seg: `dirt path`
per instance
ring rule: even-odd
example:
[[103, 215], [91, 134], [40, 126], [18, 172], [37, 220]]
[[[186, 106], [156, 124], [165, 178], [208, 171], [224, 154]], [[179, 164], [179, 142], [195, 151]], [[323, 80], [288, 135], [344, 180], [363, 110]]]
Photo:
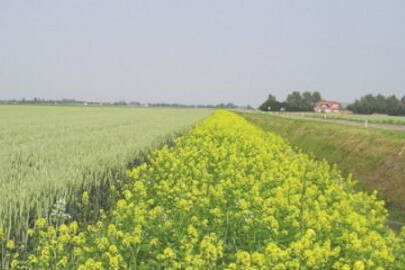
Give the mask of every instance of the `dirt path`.
[[[282, 114], [275, 114], [271, 113], [271, 115], [287, 118], [295, 119], [310, 120], [323, 122], [334, 123], [353, 126], [362, 127], [366, 128], [365, 127], [365, 123], [363, 122], [359, 122], [347, 120], [327, 119], [317, 118], [307, 117], [298, 115], [294, 115], [288, 114], [290, 115]], [[389, 130], [393, 130], [405, 132], [405, 126], [403, 125], [378, 124], [372, 123], [368, 123], [368, 128], [376, 128]]]

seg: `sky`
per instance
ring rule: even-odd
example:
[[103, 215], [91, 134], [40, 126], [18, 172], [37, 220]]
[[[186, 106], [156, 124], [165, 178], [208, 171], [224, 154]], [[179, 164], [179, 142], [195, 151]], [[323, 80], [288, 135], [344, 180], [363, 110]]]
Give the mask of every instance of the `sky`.
[[324, 1], [256, 0], [245, 1], [233, 0], [210, 1], [176, 0], [159, 1], [113, 0], [39, 0], [33, 1], [11, 0], [0, 0], [0, 99], [39, 97], [49, 99], [71, 98], [93, 101], [119, 101], [162, 102], [192, 104], [216, 104], [222, 102], [231, 102], [241, 105], [248, 104], [258, 106], [271, 93], [282, 101], [290, 91], [321, 91], [323, 98], [349, 102], [367, 93], [405, 96], [405, 1], [357, 0]]

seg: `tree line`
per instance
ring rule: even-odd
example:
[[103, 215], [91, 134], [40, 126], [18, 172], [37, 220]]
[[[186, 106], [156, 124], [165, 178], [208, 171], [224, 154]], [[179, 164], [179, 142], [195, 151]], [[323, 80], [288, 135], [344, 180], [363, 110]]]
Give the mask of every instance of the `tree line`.
[[286, 100], [281, 102], [276, 99], [276, 97], [270, 94], [265, 102], [260, 105], [258, 110], [265, 111], [284, 111], [282, 110], [289, 111], [313, 111], [313, 108], [316, 103], [322, 100], [320, 92], [316, 91], [312, 92], [306, 91], [301, 94], [299, 91], [294, 91], [287, 96]]
[[241, 106], [231, 103], [222, 103], [215, 105], [205, 104], [189, 105], [177, 103], [147, 103], [147, 106], [152, 107], [172, 107], [191, 108], [206, 108], [217, 109], [215, 108], [222, 109], [239, 109], [254, 110], [254, 107], [250, 106], [251, 105]]
[[195, 108], [228, 109], [237, 109], [254, 110], [254, 107], [248, 105], [244, 106], [240, 106], [230, 102], [226, 103], [220, 103], [215, 105], [207, 104], [200, 104], [192, 105], [177, 103], [166, 103], [162, 102], [158, 103], [143, 103], [136, 101], [127, 101], [105, 102], [84, 101], [72, 99], [49, 100], [40, 98], [26, 99], [24, 98], [19, 100], [18, 99], [0, 100], [0, 104], [20, 104], [53, 105], [89, 105], [112, 106], [124, 106], [147, 107], [163, 107], [186, 108]]
[[365, 114], [371, 114], [376, 113], [392, 115], [405, 116], [405, 95], [400, 99], [393, 95], [386, 97], [380, 94], [375, 96], [368, 94], [355, 101], [354, 103], [347, 106], [347, 109], [354, 113]]

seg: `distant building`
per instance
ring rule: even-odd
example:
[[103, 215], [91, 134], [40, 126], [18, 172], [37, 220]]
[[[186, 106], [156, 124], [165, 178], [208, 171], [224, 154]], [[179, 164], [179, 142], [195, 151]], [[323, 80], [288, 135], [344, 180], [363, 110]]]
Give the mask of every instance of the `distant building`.
[[336, 101], [333, 101], [323, 100], [315, 104], [314, 109], [315, 113], [316, 112], [328, 113], [335, 112], [333, 113], [340, 112], [344, 109], [343, 108], [342, 104]]

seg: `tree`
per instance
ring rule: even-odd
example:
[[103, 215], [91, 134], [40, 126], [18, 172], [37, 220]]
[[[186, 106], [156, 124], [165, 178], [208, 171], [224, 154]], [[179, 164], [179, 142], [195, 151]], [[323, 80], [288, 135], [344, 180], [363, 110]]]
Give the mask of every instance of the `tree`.
[[315, 90], [312, 94], [312, 98], [313, 104], [317, 104], [316, 103], [321, 101], [322, 99], [320, 92], [316, 91]]
[[316, 91], [311, 94], [309, 91], [307, 91], [302, 94], [302, 102], [300, 110], [303, 111], [312, 111], [314, 107], [317, 102], [321, 101], [321, 97], [320, 93]]
[[307, 92], [303, 92], [302, 97], [301, 111], [311, 111], [314, 105], [313, 98], [312, 94], [310, 92], [306, 91]]
[[405, 115], [405, 102], [404, 104], [405, 96], [400, 100], [394, 95], [387, 97], [380, 94], [375, 97], [370, 94], [364, 96], [357, 100], [347, 108], [355, 113], [365, 114], [380, 113], [392, 115]]
[[376, 100], [373, 95], [370, 94], [363, 97], [363, 102], [366, 113], [371, 114], [375, 112], [377, 112]]
[[275, 96], [274, 96], [270, 94], [265, 102], [259, 106], [259, 110], [264, 111], [280, 111], [280, 110], [282, 106], [281, 102], [278, 102]]
[[[393, 115], [401, 115], [401, 106], [401, 101], [394, 95], [390, 96], [385, 100], [387, 100], [388, 114]], [[405, 112], [402, 112], [403, 113], [405, 113]]]
[[376, 111], [381, 112], [379, 113], [384, 113], [384, 114], [388, 113], [388, 108], [386, 99], [383, 95], [379, 94], [380, 95], [377, 95], [375, 99], [376, 105]]
[[293, 91], [292, 93], [287, 96], [286, 102], [287, 108], [285, 108], [289, 111], [300, 111], [302, 107], [303, 100], [300, 93], [297, 91]]
[[317, 91], [312, 92], [306, 91], [301, 94], [301, 93], [297, 91], [293, 91], [292, 93], [288, 95], [286, 101], [282, 102], [277, 101], [277, 100], [273, 95], [269, 95], [267, 100], [259, 106], [259, 109], [263, 111], [279, 111], [282, 109], [289, 111], [312, 111], [314, 107], [315, 103], [319, 102], [321, 99], [321, 94]]

